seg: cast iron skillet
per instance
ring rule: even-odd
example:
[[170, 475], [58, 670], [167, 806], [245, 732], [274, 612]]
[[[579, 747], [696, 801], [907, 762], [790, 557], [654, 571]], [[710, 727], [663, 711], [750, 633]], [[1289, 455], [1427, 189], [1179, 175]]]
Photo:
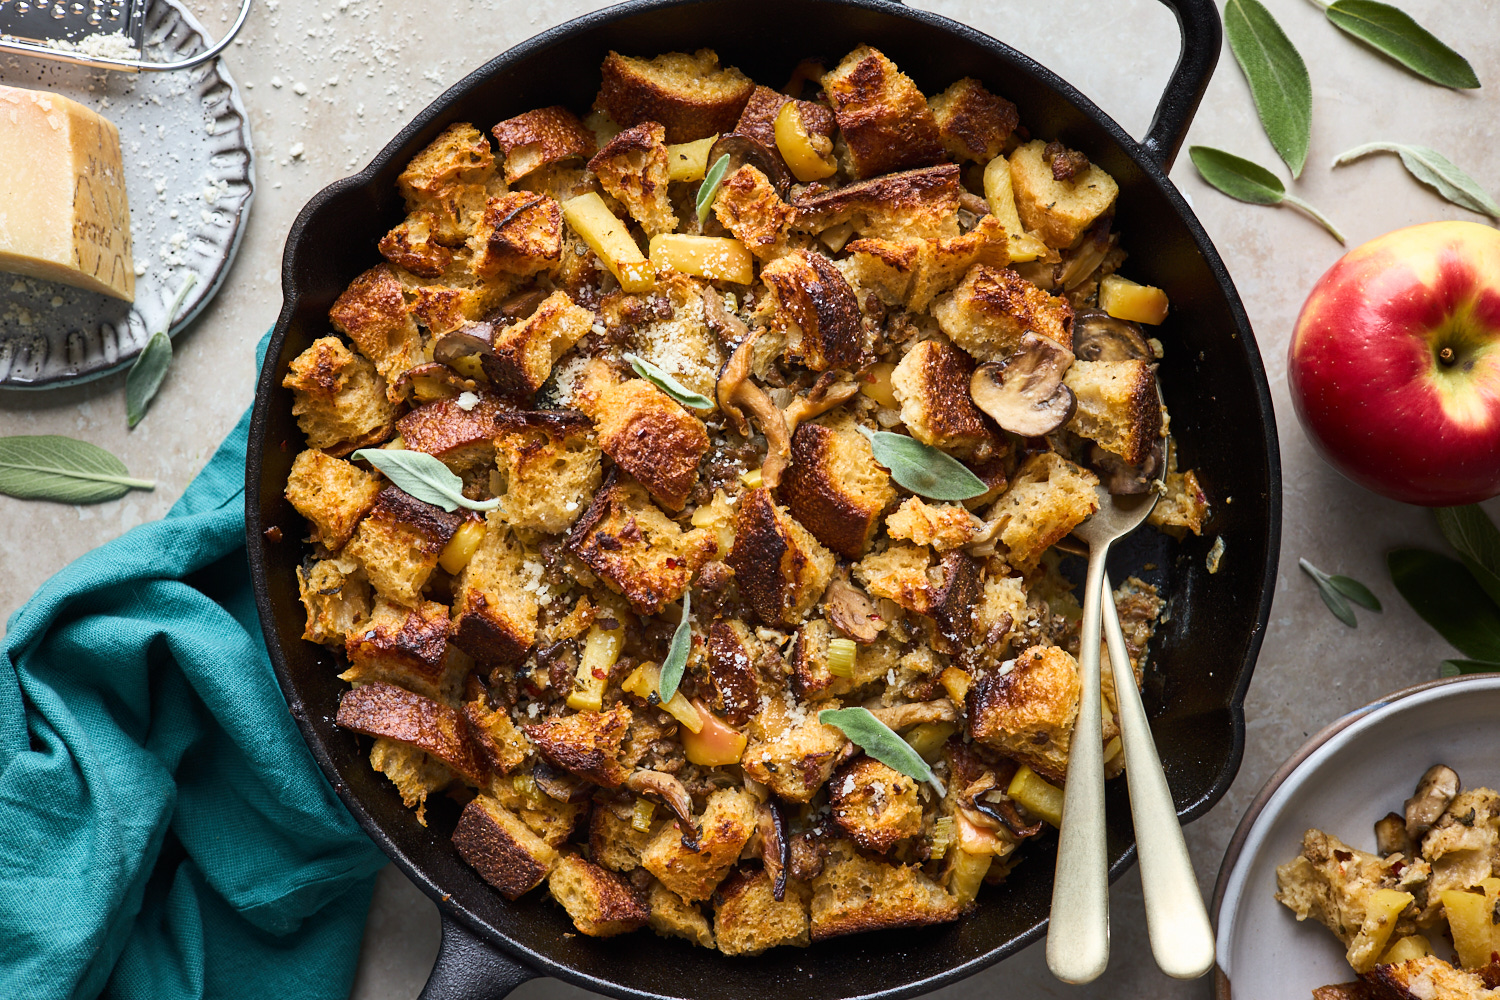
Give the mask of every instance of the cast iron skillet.
[[[453, 121], [472, 121], [481, 128], [532, 108], [561, 103], [583, 112], [597, 91], [600, 60], [610, 48], [639, 56], [708, 46], [761, 82], [778, 85], [800, 58], [817, 54], [834, 61], [862, 42], [881, 48], [929, 94], [968, 74], [1016, 102], [1030, 131], [1083, 150], [1119, 181], [1117, 227], [1131, 256], [1128, 274], [1168, 291], [1173, 314], [1160, 333], [1168, 348], [1160, 373], [1183, 465], [1197, 469], [1215, 503], [1211, 531], [1177, 545], [1147, 530], [1111, 558], [1115, 580], [1144, 568], [1170, 599], [1170, 619], [1158, 635], [1147, 694], [1161, 755], [1183, 819], [1197, 818], [1220, 798], [1238, 769], [1244, 741], [1243, 698], [1261, 641], [1275, 581], [1280, 522], [1280, 475], [1273, 409], [1252, 331], [1222, 262], [1167, 174], [1220, 51], [1220, 25], [1212, 0], [1163, 0], [1176, 14], [1184, 36], [1183, 53], [1145, 141], [1139, 144], [1076, 90], [1022, 54], [962, 24], [882, 0], [631, 0], [548, 31], [488, 62], [425, 109], [361, 173], [331, 185], [309, 203], [291, 229], [283, 265], [284, 302], [258, 388], [247, 467], [247, 535], [256, 595], [267, 643], [287, 701], [318, 761], [351, 812], [394, 862], [440, 906], [445, 933], [425, 998], [500, 998], [525, 979], [546, 974], [616, 998], [895, 998], [925, 992], [978, 971], [1036, 940], [1045, 930], [1054, 858], [1050, 844], [1034, 845], [1003, 888], [984, 892], [978, 912], [952, 925], [920, 930], [857, 935], [801, 949], [780, 948], [754, 959], [734, 959], [645, 932], [601, 941], [576, 935], [566, 915], [541, 892], [509, 904], [458, 858], [448, 839], [457, 811], [444, 801], [428, 808], [430, 828], [420, 828], [386, 779], [369, 769], [366, 742], [332, 725], [341, 684], [328, 651], [299, 639], [304, 623], [293, 571], [303, 557], [300, 519], [281, 495], [290, 465], [303, 443], [281, 380], [290, 360], [328, 330], [327, 309], [350, 280], [377, 261], [376, 241], [404, 215], [394, 180], [408, 159]], [[1114, 782], [1109, 793], [1111, 877], [1121, 874], [1134, 857], [1124, 782]], [[1228, 544], [1218, 573], [1207, 572], [1204, 557], [1216, 534]], [[268, 543], [262, 530], [281, 525], [287, 541]]]

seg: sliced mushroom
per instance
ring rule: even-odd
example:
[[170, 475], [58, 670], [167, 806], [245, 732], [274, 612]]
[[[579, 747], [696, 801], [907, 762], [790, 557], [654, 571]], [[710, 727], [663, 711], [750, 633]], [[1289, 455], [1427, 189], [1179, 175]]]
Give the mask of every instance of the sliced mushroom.
[[436, 362], [450, 366], [455, 362], [463, 358], [478, 355], [495, 355], [492, 342], [495, 331], [495, 325], [487, 320], [471, 323], [445, 334], [436, 341], [433, 347], [433, 357]]
[[1005, 430], [1026, 437], [1041, 437], [1066, 424], [1076, 409], [1076, 397], [1063, 382], [1063, 376], [1075, 358], [1071, 351], [1054, 341], [1027, 331], [1023, 336], [1019, 350], [1000, 362], [982, 364], [971, 377], [970, 391], [973, 402]]
[[1162, 477], [1165, 458], [1165, 439], [1158, 439], [1144, 461], [1139, 466], [1127, 464], [1123, 458], [1095, 444], [1090, 445], [1087, 464], [1100, 476], [1101, 482], [1112, 495], [1135, 495], [1150, 492], [1153, 483]]
[[863, 644], [873, 643], [885, 625], [874, 604], [867, 594], [849, 582], [847, 569], [840, 572], [830, 583], [823, 598], [825, 616], [837, 628], [856, 642]]
[[495, 316], [510, 322], [514, 322], [528, 318], [534, 313], [549, 293], [542, 289], [531, 289], [513, 295], [502, 301], [496, 309]]
[[539, 789], [549, 797], [557, 801], [567, 803], [580, 801], [590, 795], [593, 787], [591, 783], [562, 770], [553, 767], [545, 761], [539, 758], [532, 769], [532, 777]]
[[1444, 813], [1459, 792], [1461, 784], [1458, 774], [1450, 767], [1439, 764], [1431, 767], [1421, 776], [1414, 795], [1405, 802], [1404, 813], [1406, 833], [1413, 843], [1419, 842]]
[[724, 176], [729, 176], [746, 164], [757, 167], [770, 181], [782, 199], [786, 199], [793, 180], [792, 176], [777, 150], [769, 148], [751, 136], [736, 132], [730, 132], [720, 137], [710, 149], [708, 160], [710, 166], [718, 161], [721, 156], [728, 155], [730, 160]]
[[922, 723], [956, 721], [957, 712], [953, 703], [947, 697], [925, 702], [906, 703], [890, 707], [872, 709], [871, 714], [891, 729], [899, 731]]
[[[428, 402], [436, 398], [457, 395], [465, 391], [476, 391], [479, 385], [476, 381], [466, 378], [445, 364], [434, 362], [415, 366], [401, 373], [397, 378], [392, 388], [403, 397], [409, 393], [419, 402]], [[417, 380], [426, 380], [426, 384]]]
[[1040, 821], [1030, 825], [1026, 824], [1008, 797], [998, 791], [989, 793], [981, 798], [976, 798], [974, 805], [975, 809], [990, 817], [999, 819], [1010, 833], [1019, 840], [1039, 834], [1045, 825]]
[[1377, 851], [1383, 858], [1397, 853], [1411, 857], [1413, 845], [1407, 835], [1405, 821], [1402, 815], [1392, 812], [1376, 822], [1374, 828]]
[[[730, 313], [725, 307], [721, 293], [711, 286], [706, 286], [702, 292], [706, 325], [717, 337], [721, 347], [727, 350], [733, 350], [744, 342], [750, 335], [748, 327], [736, 316]], [[745, 371], [748, 375], [748, 364]]]
[[840, 381], [841, 373], [832, 371], [823, 373], [806, 395], [796, 397], [782, 410], [789, 437], [794, 434], [800, 423], [820, 416], [851, 398], [860, 391], [860, 385], [853, 381]]
[[696, 832], [696, 825], [693, 818], [691, 798], [682, 783], [672, 775], [649, 769], [637, 769], [626, 778], [625, 786], [638, 794], [648, 794], [656, 796], [669, 806], [686, 830]]
[[1079, 310], [1075, 315], [1073, 325], [1073, 353], [1079, 361], [1098, 361], [1155, 360], [1155, 356], [1142, 334], [1137, 324], [1116, 318], [1101, 310]]
[[757, 809], [757, 827], [759, 835], [761, 858], [766, 872], [773, 880], [773, 898], [778, 902], [784, 901], [787, 871], [790, 865], [791, 841], [783, 813], [775, 801], [760, 804]]

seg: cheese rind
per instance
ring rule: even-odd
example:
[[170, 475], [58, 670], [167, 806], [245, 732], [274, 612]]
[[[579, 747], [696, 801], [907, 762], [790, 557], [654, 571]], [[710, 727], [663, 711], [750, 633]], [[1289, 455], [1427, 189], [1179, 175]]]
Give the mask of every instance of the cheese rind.
[[129, 212], [118, 130], [113, 123], [66, 97], [0, 85], [0, 270], [51, 280], [133, 302], [135, 274], [132, 256]]

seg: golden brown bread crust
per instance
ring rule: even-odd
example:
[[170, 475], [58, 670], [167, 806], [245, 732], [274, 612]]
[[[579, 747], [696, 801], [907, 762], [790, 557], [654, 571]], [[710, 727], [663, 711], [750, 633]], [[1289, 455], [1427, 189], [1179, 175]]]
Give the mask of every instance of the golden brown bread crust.
[[422, 452], [438, 458], [456, 472], [491, 463], [494, 459], [495, 418], [499, 413], [512, 409], [511, 404], [486, 392], [478, 397], [478, 402], [466, 410], [456, 397], [447, 397], [416, 407], [397, 421], [397, 429], [407, 450]]
[[1012, 187], [1020, 220], [1026, 229], [1035, 233], [1050, 247], [1063, 248], [1072, 246], [1095, 221], [1111, 209], [1118, 192], [1118, 185], [1111, 176], [1096, 164], [1090, 163], [1084, 171], [1068, 180], [1056, 180], [1051, 164], [1045, 154], [1046, 143], [1038, 138], [1019, 147], [1010, 156]]
[[796, 229], [818, 232], [847, 221], [859, 234], [888, 239], [955, 237], [959, 235], [956, 215], [961, 190], [960, 170], [957, 164], [945, 163], [877, 177], [796, 199]]
[[563, 238], [563, 224], [560, 205], [545, 194], [517, 191], [490, 198], [468, 244], [473, 254], [471, 268], [475, 274], [491, 278], [503, 273], [520, 276], [555, 271], [560, 266]]
[[957, 288], [934, 303], [931, 312], [944, 332], [960, 347], [981, 361], [1002, 360], [1018, 349], [1023, 333], [1030, 331], [1053, 340], [1071, 350], [1073, 310], [1065, 298], [1051, 295], [1010, 269], [980, 263], [972, 267]]
[[829, 782], [831, 814], [835, 822], [860, 846], [883, 854], [901, 840], [922, 832], [923, 810], [915, 781], [875, 759], [861, 755], [834, 773]]
[[330, 309], [329, 318], [335, 329], [349, 337], [388, 381], [415, 364], [420, 351], [420, 333], [407, 307], [403, 286], [388, 263], [381, 263], [359, 275], [338, 298]]
[[1067, 426], [1069, 430], [1120, 456], [1129, 465], [1141, 465], [1161, 438], [1162, 422], [1161, 403], [1156, 384], [1154, 366], [1143, 360], [1075, 362], [1065, 376], [1065, 382], [1077, 397], [1077, 410]]
[[313, 525], [313, 538], [331, 552], [339, 550], [349, 539], [358, 523], [372, 508], [382, 488], [380, 476], [312, 448], [302, 451], [293, 462], [285, 494], [296, 510]]
[[344, 554], [359, 561], [378, 592], [390, 601], [410, 607], [415, 606], [441, 552], [463, 520], [462, 516], [416, 499], [392, 485], [382, 490], [371, 510], [361, 521], [353, 537], [344, 549]]
[[943, 146], [956, 159], [985, 163], [1001, 153], [1019, 123], [1017, 107], [1010, 101], [990, 93], [977, 79], [966, 77], [955, 82], [942, 93], [929, 101]]
[[296, 568], [300, 599], [308, 615], [303, 634], [305, 640], [317, 643], [342, 647], [348, 635], [369, 617], [372, 605], [371, 586], [355, 560], [338, 557], [316, 561], [306, 570], [300, 566]]
[[783, 946], [806, 947], [810, 943], [808, 910], [809, 890], [806, 884], [793, 879], [787, 880], [782, 901], [775, 900], [773, 880], [764, 869], [742, 869], [734, 872], [720, 887], [715, 908], [715, 930], [719, 948], [726, 955], [758, 955], [773, 947]]
[[1009, 262], [1008, 237], [995, 216], [987, 215], [969, 232], [959, 236], [930, 239], [885, 240], [864, 237], [846, 244], [847, 256], [840, 267], [855, 286], [873, 290], [886, 305], [903, 305], [911, 312], [925, 311], [936, 296], [953, 288], [976, 262], [1004, 268]]
[[454, 629], [452, 643], [483, 665], [491, 667], [508, 665], [523, 659], [535, 641], [538, 606], [536, 592], [525, 589], [525, 551], [520, 541], [495, 511], [488, 516], [484, 537], [457, 581], [454, 592]]
[[542, 883], [558, 858], [557, 852], [522, 823], [515, 815], [488, 796], [480, 794], [465, 807], [454, 830], [452, 841], [460, 856], [507, 899], [514, 900]]
[[408, 212], [425, 211], [432, 213], [437, 223], [432, 235], [438, 242], [455, 247], [460, 246], [468, 236], [475, 218], [483, 208], [487, 190], [496, 177], [493, 153], [487, 138], [470, 123], [453, 123], [410, 162], [397, 179], [397, 185], [405, 200]]
[[419, 749], [433, 756], [475, 785], [482, 784], [488, 779], [474, 755], [468, 740], [467, 722], [457, 710], [392, 684], [376, 681], [347, 691], [342, 695], [335, 721], [340, 727], [367, 735], [387, 738]]
[[806, 529], [775, 503], [769, 490], [762, 487], [742, 493], [735, 523], [735, 542], [726, 562], [734, 570], [742, 598], [760, 620], [769, 625], [794, 624], [800, 621], [821, 595], [832, 575], [835, 558]]
[[755, 83], [734, 67], [720, 68], [716, 53], [704, 48], [693, 54], [669, 53], [647, 60], [609, 52], [601, 67], [602, 82], [594, 106], [607, 112], [617, 125], [627, 128], [648, 120], [658, 122], [666, 128], [666, 142], [678, 144], [730, 132], [754, 89]]
[[760, 685], [755, 663], [756, 658], [754, 644], [759, 643], [742, 620], [730, 619], [715, 621], [709, 626], [708, 643], [708, 668], [711, 681], [722, 705], [726, 719], [733, 725], [743, 725], [749, 718], [758, 703]]
[[646, 379], [631, 379], [603, 390], [590, 414], [595, 418], [599, 446], [619, 467], [636, 478], [658, 502], [671, 511], [681, 511], [697, 478], [700, 461], [710, 445], [704, 423]]
[[559, 533], [567, 530], [586, 507], [601, 481], [600, 450], [593, 439], [593, 425], [587, 416], [575, 410], [551, 411], [510, 411], [496, 414], [494, 434], [498, 469], [506, 485], [498, 510], [501, 518], [513, 527]]
[[547, 297], [530, 317], [495, 333], [493, 340], [494, 355], [481, 355], [482, 366], [496, 392], [504, 396], [529, 403], [545, 382], [557, 360], [590, 330], [593, 322], [593, 313], [573, 303], [565, 292], [557, 291]]
[[439, 699], [443, 697], [450, 665], [447, 646], [450, 624], [447, 606], [426, 600], [413, 610], [379, 600], [368, 620], [355, 632], [346, 637], [345, 650], [352, 666], [339, 677], [351, 683], [382, 681], [393, 683], [430, 698]]
[[483, 768], [500, 776], [508, 775], [530, 757], [531, 747], [524, 735], [514, 725], [508, 713], [502, 708], [498, 710], [490, 707], [486, 698], [482, 696], [477, 699], [465, 702], [461, 709], [469, 726], [469, 735], [476, 758]]
[[650, 911], [649, 925], [660, 936], [678, 937], [703, 947], [715, 948], [715, 940], [708, 921], [697, 906], [688, 903], [653, 879], [647, 895], [647, 904]]
[[282, 385], [293, 390], [294, 400], [292, 412], [310, 447], [320, 449], [335, 457], [342, 457], [362, 447], [379, 443], [390, 436], [396, 416], [396, 400], [371, 361], [350, 351], [339, 338], [331, 336], [318, 339], [291, 362]]
[[[748, 744], [742, 760], [744, 772], [772, 789], [775, 794], [789, 802], [808, 803], [828, 779], [840, 752], [849, 744], [841, 730], [819, 722], [818, 712], [810, 711], [797, 718], [788, 717], [785, 701], [773, 695], [750, 723]], [[825, 707], [838, 708], [838, 701], [830, 701]]]
[[[627, 872], [639, 868], [641, 852], [652, 839], [652, 827], [642, 831], [633, 825], [632, 807], [628, 805], [616, 807], [609, 803], [600, 803], [591, 811], [589, 826], [590, 857], [597, 864], [614, 871]], [[615, 808], [620, 808], [625, 815], [617, 815]]]
[[439, 223], [433, 212], [418, 211], [410, 214], [406, 220], [388, 232], [378, 245], [379, 252], [391, 263], [421, 277], [434, 278], [441, 276], [453, 260], [453, 252], [434, 238]]
[[617, 703], [606, 711], [585, 711], [521, 727], [527, 737], [547, 759], [556, 765], [606, 788], [619, 787], [628, 773], [620, 760], [621, 750], [632, 719], [632, 711], [623, 703]]
[[923, 926], [955, 920], [963, 909], [956, 900], [914, 866], [891, 865], [863, 858], [846, 840], [835, 845], [822, 873], [812, 882], [811, 939], [819, 941], [847, 934], [880, 929]]
[[968, 392], [975, 364], [968, 354], [944, 340], [926, 340], [910, 349], [892, 373], [891, 382], [894, 394], [901, 405], [900, 416], [913, 437], [925, 444], [951, 451], [961, 457], [985, 460], [998, 444], [999, 434], [989, 418], [974, 405]]
[[745, 845], [756, 828], [754, 800], [744, 791], [737, 789], [718, 789], [710, 795], [701, 815], [697, 819], [698, 829], [691, 843], [685, 842], [680, 820], [668, 820], [641, 853], [641, 865], [669, 889], [690, 903], [709, 898], [737, 861]]
[[618, 200], [649, 236], [671, 232], [679, 225], [668, 195], [669, 169], [664, 127], [655, 122], [645, 122], [620, 131], [587, 164], [606, 192]]
[[491, 132], [505, 157], [505, 180], [512, 184], [534, 170], [572, 158], [590, 158], [596, 150], [596, 136], [569, 110], [559, 105], [529, 111], [496, 124]]
[[1066, 778], [1067, 759], [1081, 690], [1076, 660], [1061, 648], [1036, 646], [1017, 654], [1009, 671], [983, 671], [970, 687], [966, 699], [971, 728], [975, 739], [1027, 765], [1051, 780], [1060, 782]]
[[935, 121], [925, 99], [915, 84], [878, 50], [863, 45], [847, 55], [838, 66], [823, 77], [822, 85], [833, 109], [847, 154], [851, 174], [857, 179], [941, 162], [945, 158]]
[[861, 353], [862, 336], [861, 317], [858, 302], [847, 281], [826, 256], [803, 250], [793, 250], [764, 267], [759, 274], [774, 305], [773, 324], [786, 333], [785, 357], [815, 371], [856, 367]]
[[855, 430], [851, 420], [800, 424], [792, 438], [792, 460], [775, 493], [796, 520], [807, 528], [823, 545], [853, 560], [862, 557], [879, 525], [881, 513], [897, 498], [887, 473], [876, 464], [868, 441]]
[[998, 538], [1008, 549], [1007, 560], [1017, 569], [1027, 573], [1037, 565], [1046, 549], [1062, 539], [1078, 524], [1099, 508], [1097, 475], [1048, 450], [1033, 454], [1022, 463], [1006, 490], [988, 512], [989, 519], [1003, 519]]
[[757, 166], [746, 163], [725, 178], [715, 198], [714, 213], [719, 222], [755, 256], [764, 260], [784, 245], [787, 229], [797, 217], [798, 210], [783, 200], [764, 173]]
[[649, 920], [649, 911], [632, 887], [618, 875], [593, 864], [574, 854], [565, 854], [557, 861], [548, 877], [549, 892], [564, 908], [580, 932], [590, 937], [608, 937], [637, 930]]

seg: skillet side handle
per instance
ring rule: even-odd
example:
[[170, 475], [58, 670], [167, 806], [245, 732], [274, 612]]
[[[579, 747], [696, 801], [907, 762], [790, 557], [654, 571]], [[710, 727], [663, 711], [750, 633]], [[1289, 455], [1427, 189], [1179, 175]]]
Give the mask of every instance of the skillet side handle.
[[1170, 170], [1207, 88], [1221, 51], [1222, 41], [1222, 26], [1214, 0], [1161, 0], [1176, 16], [1182, 37], [1179, 59], [1157, 108], [1143, 145], [1165, 170]]
[[501, 1000], [524, 982], [538, 977], [537, 973], [510, 958], [472, 933], [445, 912], [442, 916], [442, 935], [440, 949], [434, 967], [418, 1000]]

